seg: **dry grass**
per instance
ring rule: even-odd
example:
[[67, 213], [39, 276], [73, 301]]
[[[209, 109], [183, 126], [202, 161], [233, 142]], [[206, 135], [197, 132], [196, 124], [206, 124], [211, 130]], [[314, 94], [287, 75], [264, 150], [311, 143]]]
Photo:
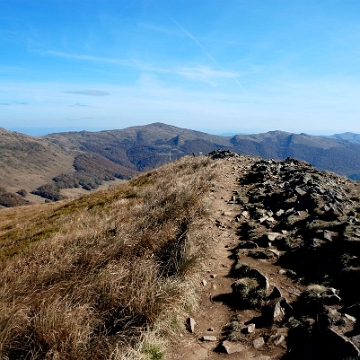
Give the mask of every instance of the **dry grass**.
[[[187, 157], [106, 191], [96, 192], [72, 202], [31, 207], [27, 207], [24, 213], [17, 209], [7, 213], [6, 218], [0, 224], [0, 255], [1, 261], [0, 298], [0, 359], [162, 359], [162, 341], [182, 327], [185, 313], [196, 305], [196, 294], [198, 261], [204, 254], [204, 241], [210, 236], [202, 225], [207, 211], [207, 196], [213, 176], [211, 161], [205, 158], [193, 158]], [[28, 234], [33, 234], [31, 246], [26, 241]]]

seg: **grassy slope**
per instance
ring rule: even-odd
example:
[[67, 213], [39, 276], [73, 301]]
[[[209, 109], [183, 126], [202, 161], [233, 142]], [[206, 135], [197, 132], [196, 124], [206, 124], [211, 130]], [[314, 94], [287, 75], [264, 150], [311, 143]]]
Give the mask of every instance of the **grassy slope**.
[[129, 182], [105, 191], [99, 191], [74, 201], [4, 210], [0, 223], [0, 255], [1, 259], [0, 300], [0, 357], [10, 359], [110, 359], [139, 358], [151, 355], [161, 357], [161, 350], [150, 334], [156, 333], [157, 339], [174, 332], [183, 324], [184, 311], [195, 304], [195, 282], [198, 260], [204, 250], [203, 242], [210, 236], [202, 225], [202, 219], [206, 216], [207, 196], [213, 176], [212, 161], [206, 158], [193, 158], [187, 157], [165, 166], [160, 169], [135, 178]]

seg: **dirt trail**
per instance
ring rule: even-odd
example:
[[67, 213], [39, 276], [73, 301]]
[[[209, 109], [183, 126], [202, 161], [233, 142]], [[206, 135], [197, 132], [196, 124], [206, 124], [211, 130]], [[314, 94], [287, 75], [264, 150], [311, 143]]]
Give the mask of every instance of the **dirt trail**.
[[[286, 340], [276, 346], [269, 341], [258, 349], [254, 348], [253, 341], [260, 337], [267, 339], [272, 335], [282, 335], [286, 338], [286, 330], [273, 326], [255, 329], [254, 333], [243, 335], [240, 341], [231, 343], [243, 345], [243, 351], [230, 354], [226, 353], [221, 343], [226, 340], [230, 323], [235, 318], [242, 324], [250, 323], [261, 315], [260, 310], [254, 309], [239, 310], [236, 306], [231, 285], [237, 278], [231, 276], [231, 270], [234, 265], [237, 247], [241, 238], [238, 233], [239, 225], [247, 220], [238, 215], [243, 211], [242, 205], [231, 201], [235, 192], [239, 197], [246, 198], [247, 188], [239, 184], [238, 178], [242, 176], [253, 163], [254, 159], [242, 156], [222, 160], [219, 164], [221, 175], [214, 187], [212, 209], [209, 219], [209, 226], [212, 231], [212, 236], [209, 260], [202, 265], [202, 292], [199, 309], [193, 316], [196, 322], [194, 334], [189, 332], [182, 334], [176, 346], [172, 347], [168, 353], [165, 359], [191, 359], [196, 360], [241, 359], [248, 360], [252, 359], [265, 360], [281, 358], [286, 352]], [[270, 291], [275, 285], [281, 292], [283, 297], [291, 304], [292, 296], [297, 296], [302, 290], [300, 284], [295, 284], [285, 275], [279, 273], [280, 267], [276, 265], [276, 255], [273, 259], [261, 260], [247, 256], [245, 251], [240, 260], [263, 273], [268, 278], [270, 285]], [[203, 341], [202, 336], [211, 336], [216, 337], [216, 341]]]

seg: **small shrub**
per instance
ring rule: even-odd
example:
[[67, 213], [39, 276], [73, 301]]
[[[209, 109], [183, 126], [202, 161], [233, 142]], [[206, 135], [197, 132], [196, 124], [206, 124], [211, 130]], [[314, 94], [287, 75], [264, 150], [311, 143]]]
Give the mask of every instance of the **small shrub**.
[[48, 184], [46, 185], [40, 186], [40, 187], [33, 191], [31, 193], [53, 201], [58, 201], [66, 198], [60, 193], [60, 192], [59, 188], [55, 185]]
[[149, 360], [162, 360], [164, 359], [164, 355], [159, 345], [155, 344], [146, 344], [142, 352], [147, 355]]
[[241, 305], [253, 307], [258, 305], [263, 297], [264, 293], [263, 289], [259, 289], [259, 284], [257, 280], [253, 278], [249, 277], [244, 277], [234, 282], [232, 285], [233, 290], [236, 295], [238, 300]]
[[235, 277], [240, 277], [238, 278], [245, 277], [249, 270], [251, 269], [249, 265], [245, 263], [243, 263], [238, 260], [235, 265], [232, 271], [232, 275]]
[[241, 333], [241, 331], [243, 326], [237, 319], [233, 319], [235, 320], [232, 320], [229, 327], [229, 331], [228, 340], [234, 342], [241, 340], [243, 337]]
[[251, 221], [248, 221], [243, 224], [241, 229], [240, 234], [244, 239], [252, 240], [252, 239], [256, 238], [256, 234], [254, 230], [256, 229], [256, 225]]
[[12, 207], [24, 205], [28, 205], [31, 203], [30, 202], [26, 200], [19, 196], [19, 195], [7, 192], [3, 192], [5, 193], [0, 193], [0, 205], [7, 207]]
[[26, 197], [27, 195], [27, 191], [25, 189], [21, 189], [17, 191], [17, 195], [18, 194], [23, 197]]

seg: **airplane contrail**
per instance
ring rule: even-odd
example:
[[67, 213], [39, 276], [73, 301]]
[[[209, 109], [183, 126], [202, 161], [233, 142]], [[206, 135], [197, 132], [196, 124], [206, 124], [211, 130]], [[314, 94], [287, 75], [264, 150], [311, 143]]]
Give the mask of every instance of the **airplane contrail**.
[[173, 22], [176, 25], [192, 40], [197, 44], [202, 51], [215, 65], [219, 66], [219, 65], [215, 59], [208, 53], [200, 42], [188, 31], [180, 25], [177, 21], [170, 17], [170, 18]]
[[[197, 44], [205, 56], [209, 58], [217, 67], [221, 68], [221, 67], [217, 61], [208, 53], [204, 47], [198, 40], [195, 36], [194, 36], [187, 30], [179, 24], [176, 20], [171, 17], [170, 16], [170, 20], [186, 34], [191, 40]], [[231, 77], [241, 89], [245, 92], [246, 92], [242, 85], [241, 84], [236, 77], [232, 76]]]

